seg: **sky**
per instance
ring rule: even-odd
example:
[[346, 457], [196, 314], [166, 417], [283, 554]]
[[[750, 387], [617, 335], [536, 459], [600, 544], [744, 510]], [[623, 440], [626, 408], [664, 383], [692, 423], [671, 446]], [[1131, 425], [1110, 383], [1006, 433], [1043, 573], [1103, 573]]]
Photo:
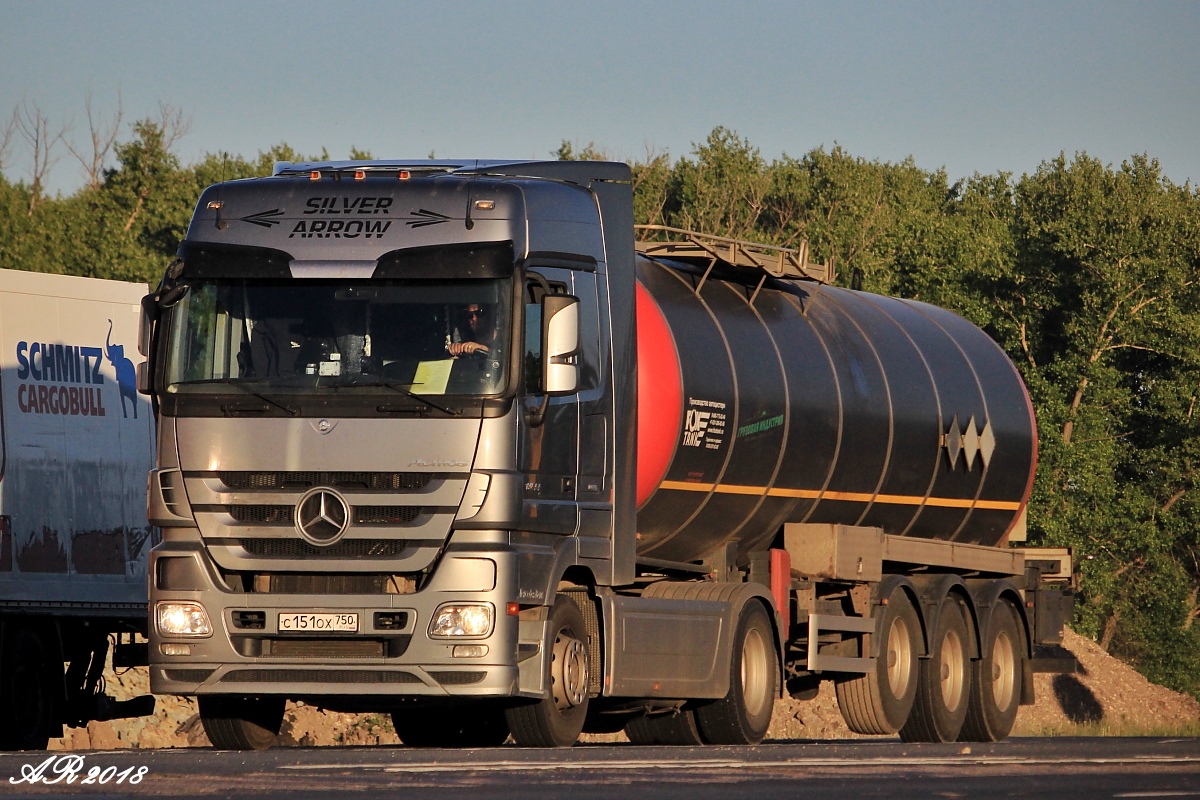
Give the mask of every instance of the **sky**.
[[[0, 129], [15, 108], [37, 109], [79, 147], [88, 144], [87, 97], [97, 120], [109, 120], [120, 106], [126, 123], [159, 114], [160, 103], [182, 110], [192, 125], [174, 149], [186, 164], [219, 151], [249, 157], [284, 142], [303, 154], [345, 158], [352, 146], [388, 158], [548, 158], [564, 139], [580, 147], [593, 142], [613, 159], [636, 160], [655, 152], [684, 157], [717, 126], [729, 127], [758, 148], [767, 160], [839, 145], [856, 157], [893, 162], [911, 156], [922, 169], [945, 168], [952, 180], [978, 173], [1028, 173], [1059, 154], [1083, 151], [1116, 166], [1133, 154], [1148, 153], [1174, 183], [1200, 182], [1200, 3], [1192, 2], [676, 2], [648, 0], [412, 3], [402, 0], [349, 2], [58, 0], [0, 0]], [[49, 188], [69, 194], [83, 183], [83, 169], [62, 147]], [[12, 181], [28, 177], [31, 162], [24, 140], [14, 134], [2, 169]]]

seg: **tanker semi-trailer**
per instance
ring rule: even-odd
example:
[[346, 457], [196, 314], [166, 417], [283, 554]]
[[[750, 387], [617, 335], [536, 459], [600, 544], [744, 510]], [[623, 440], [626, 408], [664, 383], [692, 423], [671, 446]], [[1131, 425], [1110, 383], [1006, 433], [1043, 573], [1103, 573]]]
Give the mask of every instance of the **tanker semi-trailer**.
[[151, 556], [151, 679], [154, 692], [198, 696], [202, 724], [218, 748], [271, 746], [289, 699], [341, 711], [389, 711], [402, 741], [415, 746], [572, 745], [582, 731], [625, 731], [634, 743], [732, 744], [760, 742], [781, 693], [807, 698], [829, 679], [851, 729], [914, 741], [999, 740], [1009, 733], [1019, 704], [1032, 702], [1032, 672], [1072, 669], [1057, 647], [1073, 599], [1069, 552], [1018, 550], [1036, 461], [1036, 431], [1028, 395], [1012, 363], [982, 331], [942, 308], [833, 287], [831, 270], [797, 252], [671, 229], [643, 229], [636, 243], [629, 167], [607, 162], [490, 162], [472, 161], [279, 163], [273, 176], [214, 185], [203, 193], [177, 259], [143, 305], [141, 390], [152, 396], [160, 424], [156, 465], [149, 482], [148, 517], [163, 533]]
[[118, 702], [104, 694], [103, 675], [111, 641], [114, 666], [146, 665], [146, 645], [134, 638], [147, 632], [147, 565], [154, 532], [144, 518], [146, 475], [153, 462], [154, 417], [146, 400], [138, 395], [132, 361], [144, 284], [0, 269], [0, 588], [0, 749], [42, 749], [68, 725], [153, 713], [154, 699], [148, 696]]

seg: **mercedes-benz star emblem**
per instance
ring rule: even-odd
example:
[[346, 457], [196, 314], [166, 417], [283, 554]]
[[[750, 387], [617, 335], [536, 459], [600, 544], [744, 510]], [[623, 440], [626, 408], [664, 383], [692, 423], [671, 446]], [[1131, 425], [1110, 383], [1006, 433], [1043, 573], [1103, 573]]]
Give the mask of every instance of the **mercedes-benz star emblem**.
[[349, 508], [344, 498], [334, 490], [326, 488], [315, 488], [304, 495], [298, 503], [295, 512], [295, 524], [301, 535], [307, 540], [317, 545], [328, 545], [336, 541], [346, 530], [349, 520]]

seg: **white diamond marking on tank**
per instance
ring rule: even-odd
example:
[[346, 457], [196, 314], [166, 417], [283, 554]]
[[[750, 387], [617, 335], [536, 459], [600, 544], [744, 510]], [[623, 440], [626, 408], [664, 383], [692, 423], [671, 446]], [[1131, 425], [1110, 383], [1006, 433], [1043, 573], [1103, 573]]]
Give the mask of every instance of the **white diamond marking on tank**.
[[984, 468], [988, 467], [990, 460], [995, 448], [995, 437], [989, 419], [986, 422], [980, 437], [979, 446]]
[[979, 434], [977, 430], [974, 416], [972, 416], [968, 422], [963, 437], [963, 449], [965, 457], [966, 465], [968, 472], [973, 469], [975, 459], [979, 450], [980, 442]]
[[945, 438], [945, 445], [950, 461], [951, 470], [956, 469], [959, 456], [962, 450], [962, 437], [957, 416], [955, 414]]

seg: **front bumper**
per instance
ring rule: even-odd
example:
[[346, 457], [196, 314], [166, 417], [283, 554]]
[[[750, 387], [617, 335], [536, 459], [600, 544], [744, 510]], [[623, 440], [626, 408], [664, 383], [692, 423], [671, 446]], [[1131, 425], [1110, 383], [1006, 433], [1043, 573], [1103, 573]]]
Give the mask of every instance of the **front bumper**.
[[[419, 592], [404, 594], [277, 593], [229, 591], [201, 545], [185, 542], [163, 542], [151, 552], [150, 625], [150, 689], [157, 694], [192, 695], [279, 695], [295, 698], [330, 696], [432, 697], [510, 697], [518, 695], [518, 618], [506, 613], [507, 603], [516, 596], [516, 559], [513, 553], [491, 549], [478, 555], [458, 552], [444, 556], [432, 580]], [[449, 602], [487, 603], [494, 609], [492, 632], [482, 637], [431, 638], [428, 625], [438, 607]], [[160, 633], [155, 620], [158, 603], [171, 601], [200, 603], [208, 613], [213, 633], [204, 637], [167, 636]], [[357, 614], [357, 633], [297, 633], [279, 630], [279, 615], [285, 613]], [[172, 563], [171, 575], [185, 575], [187, 588], [163, 587], [163, 559], [189, 559]]]

